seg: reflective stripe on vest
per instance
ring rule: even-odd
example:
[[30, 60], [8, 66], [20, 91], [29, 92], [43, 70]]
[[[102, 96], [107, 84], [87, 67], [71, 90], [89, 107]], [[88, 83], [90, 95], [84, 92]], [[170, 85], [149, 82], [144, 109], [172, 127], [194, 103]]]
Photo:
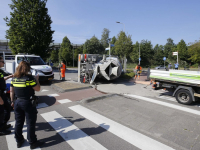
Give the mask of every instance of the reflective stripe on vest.
[[18, 82], [20, 81], [11, 81], [11, 84], [15, 87], [22, 87], [33, 86], [37, 83], [36, 82], [32, 80], [33, 81]]
[[0, 74], [0, 78], [3, 78], [4, 76], [1, 72]]
[[63, 62], [62, 65], [61, 70], [65, 70], [66, 68], [65, 64]]

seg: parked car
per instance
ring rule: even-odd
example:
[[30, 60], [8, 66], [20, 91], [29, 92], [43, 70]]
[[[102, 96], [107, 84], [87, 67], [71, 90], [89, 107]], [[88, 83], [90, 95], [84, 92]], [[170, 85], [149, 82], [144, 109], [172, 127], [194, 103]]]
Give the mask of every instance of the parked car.
[[155, 67], [155, 69], [166, 69], [166, 67], [162, 65]]

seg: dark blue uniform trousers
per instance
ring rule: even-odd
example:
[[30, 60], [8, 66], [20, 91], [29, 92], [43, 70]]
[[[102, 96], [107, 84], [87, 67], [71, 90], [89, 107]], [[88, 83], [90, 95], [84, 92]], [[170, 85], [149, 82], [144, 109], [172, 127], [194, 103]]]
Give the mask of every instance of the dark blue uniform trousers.
[[4, 120], [4, 105], [0, 105], [0, 131], [1, 131], [4, 125], [4, 122], [3, 124]]
[[7, 123], [9, 120], [10, 119], [11, 105], [7, 98], [5, 94], [2, 94], [1, 96], [4, 102], [4, 105], [0, 105], [0, 131], [2, 127], [6, 124], [7, 124]]
[[37, 117], [37, 111], [36, 107], [33, 107], [31, 101], [29, 100], [21, 100], [17, 99], [15, 102], [14, 106], [15, 118], [16, 121], [15, 126], [15, 137], [17, 142], [20, 142], [24, 138], [22, 134], [22, 131], [25, 119], [26, 117], [27, 131], [27, 138], [30, 144], [31, 144], [37, 141], [37, 138], [35, 134], [35, 128]]

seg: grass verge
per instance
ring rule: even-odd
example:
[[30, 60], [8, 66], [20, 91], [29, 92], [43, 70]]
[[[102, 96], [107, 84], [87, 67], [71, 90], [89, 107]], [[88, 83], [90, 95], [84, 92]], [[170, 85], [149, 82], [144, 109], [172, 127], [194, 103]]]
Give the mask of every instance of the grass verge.
[[121, 76], [121, 78], [128, 79], [130, 79], [134, 77], [135, 75], [135, 74], [132, 69], [127, 69], [125, 74], [124, 72]]

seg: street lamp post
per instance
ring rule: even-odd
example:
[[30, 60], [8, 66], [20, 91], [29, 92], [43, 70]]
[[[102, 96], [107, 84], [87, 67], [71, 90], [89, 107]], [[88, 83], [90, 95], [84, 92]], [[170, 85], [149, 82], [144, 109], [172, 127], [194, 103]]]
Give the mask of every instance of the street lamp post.
[[118, 23], [123, 24], [124, 26], [124, 31], [125, 33], [125, 24], [124, 24], [120, 22], [115, 22]]
[[[126, 72], [126, 62], [127, 64], [126, 60], [126, 56], [125, 55], [124, 62], [124, 72]], [[124, 26], [124, 32], [125, 34], [125, 24], [120, 22], [116, 22], [116, 23], [123, 24]]]
[[139, 44], [139, 65], [140, 63], [140, 42]]
[[73, 50], [73, 68], [74, 66], [74, 46], [72, 42]]

